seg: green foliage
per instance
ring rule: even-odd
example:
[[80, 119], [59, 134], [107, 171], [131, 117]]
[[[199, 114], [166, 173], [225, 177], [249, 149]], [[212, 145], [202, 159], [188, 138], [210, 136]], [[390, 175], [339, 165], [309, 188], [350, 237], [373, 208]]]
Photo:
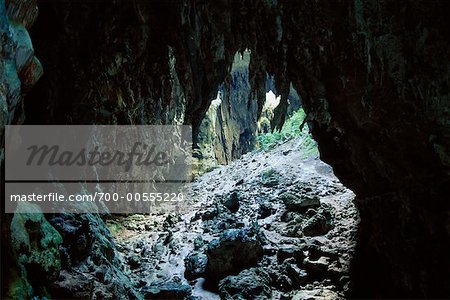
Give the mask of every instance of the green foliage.
[[313, 139], [311, 135], [307, 126], [304, 126], [303, 130], [300, 130], [300, 126], [305, 118], [307, 116], [301, 107], [300, 109], [293, 113], [289, 119], [285, 123], [281, 131], [276, 131], [269, 133], [265, 133], [258, 136], [257, 139], [256, 149], [261, 150], [267, 151], [274, 148], [276, 146], [287, 141], [300, 136], [301, 138], [300, 149], [302, 153], [305, 158], [314, 157], [318, 157], [318, 150], [316, 142]]
[[109, 230], [113, 236], [116, 235], [123, 229], [121, 224], [116, 222], [111, 222], [107, 224]]

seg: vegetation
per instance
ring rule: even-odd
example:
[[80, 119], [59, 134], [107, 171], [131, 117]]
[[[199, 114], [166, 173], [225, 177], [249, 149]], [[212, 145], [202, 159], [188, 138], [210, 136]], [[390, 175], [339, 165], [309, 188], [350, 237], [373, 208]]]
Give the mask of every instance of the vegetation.
[[113, 221], [111, 221], [107, 223], [108, 228], [112, 235], [116, 235], [123, 229], [121, 224], [117, 222]]
[[256, 149], [261, 150], [267, 151], [274, 148], [276, 146], [287, 141], [300, 136], [301, 137], [301, 141], [299, 146], [302, 153], [305, 158], [314, 157], [318, 157], [319, 151], [318, 153], [317, 143], [313, 139], [311, 135], [307, 126], [305, 126], [301, 131], [300, 127], [306, 117], [305, 113], [301, 107], [300, 109], [293, 113], [285, 123], [282, 130], [261, 134], [257, 137]]

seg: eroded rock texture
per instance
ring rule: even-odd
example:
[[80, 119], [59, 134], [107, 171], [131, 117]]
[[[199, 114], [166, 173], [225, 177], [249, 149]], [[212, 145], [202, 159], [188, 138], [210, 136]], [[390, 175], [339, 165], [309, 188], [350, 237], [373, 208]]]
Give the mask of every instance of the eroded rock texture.
[[[1, 213], [1, 243], [2, 247], [1, 258], [1, 299], [30, 299], [34, 297], [109, 299], [117, 299], [117, 294], [126, 299], [138, 299], [127, 277], [120, 268], [122, 262], [115, 256], [116, 250], [112, 238], [99, 215], [81, 215], [73, 216], [64, 214], [59, 217], [44, 215], [36, 205], [30, 204], [32, 213], [20, 213], [23, 204], [18, 205], [18, 213], [13, 215]], [[0, 0], [0, 163], [3, 181], [4, 137], [5, 125], [22, 124], [25, 119], [24, 97], [42, 76], [43, 70], [41, 63], [34, 55], [34, 49], [28, 31], [35, 21], [38, 14], [37, 2], [33, 0]], [[3, 191], [1, 195], [2, 202], [5, 201]]]
[[[251, 59], [251, 54], [248, 50], [241, 53], [236, 53], [230, 73], [220, 87], [218, 97], [213, 100], [201, 123], [197, 139], [202, 163], [207, 166], [222, 164], [227, 164], [255, 148], [257, 134], [271, 131], [271, 122], [274, 117], [274, 109], [277, 105], [277, 100], [275, 96], [277, 92], [273, 77], [267, 76], [263, 86], [263, 93], [258, 97], [263, 97], [261, 102], [265, 104], [261, 109], [258, 105], [258, 98], [250, 82], [249, 66]], [[296, 91], [291, 87], [288, 96], [288, 113], [290, 114], [299, 109], [300, 105], [300, 99]], [[272, 92], [274, 100], [267, 96], [267, 92]]]
[[29, 35], [28, 30], [35, 20], [38, 12], [36, 1], [32, 0], [22, 1], [17, 0], [4, 2], [3, 0], [0, 3], [0, 36], [1, 40], [0, 47], [0, 103], [1, 107], [0, 116], [0, 141], [1, 145], [0, 154], [0, 161], [3, 160], [4, 126], [10, 124], [21, 124], [24, 120], [22, 97], [27, 90], [35, 84], [42, 75], [42, 67], [39, 61], [34, 55], [34, 49]]
[[[36, 1], [22, 1], [16, 0], [6, 1], [0, 0], [0, 161], [1, 173], [0, 178], [3, 179], [4, 136], [5, 125], [14, 124], [20, 124], [24, 121], [23, 96], [35, 83], [42, 74], [42, 67], [39, 61], [34, 55], [34, 50], [27, 30], [34, 23], [38, 12]], [[60, 241], [58, 235], [41, 214], [21, 215], [15, 217], [1, 213], [1, 235], [2, 248], [1, 263], [2, 269], [1, 296], [15, 296], [19, 298], [26, 298], [31, 295], [32, 285], [38, 283], [44, 290], [46, 284], [57, 276], [59, 269], [58, 252], [57, 248]], [[27, 281], [27, 273], [45, 271], [44, 275], [34, 280]], [[4, 202], [4, 196], [2, 192], [0, 198]]]
[[[354, 264], [355, 285], [359, 296], [375, 295], [385, 297], [408, 296], [444, 297], [449, 295], [449, 260], [441, 260], [449, 250], [449, 206], [448, 202], [449, 176], [449, 61], [449, 27], [444, 24], [449, 11], [449, 3], [445, 1], [357, 1], [350, 3], [344, 1], [320, 2], [307, 2], [285, 12], [286, 21], [285, 34], [292, 37], [288, 44], [292, 52], [292, 64], [297, 66], [294, 85], [300, 90], [312, 127], [313, 134], [319, 144], [322, 158], [333, 166], [337, 176], [357, 193], [361, 219], [358, 257]], [[296, 11], [303, 11], [300, 17]]]
[[253, 149], [257, 128], [257, 106], [249, 81], [248, 69], [250, 58], [250, 53], [246, 50], [243, 54], [237, 53], [234, 58], [232, 68], [224, 83], [220, 86], [218, 96], [211, 104], [202, 121], [199, 131], [198, 142], [202, 158], [207, 158], [209, 154], [215, 162], [222, 164], [226, 164], [239, 157], [243, 154]]
[[[216, 97], [218, 86], [227, 78], [235, 52], [249, 49], [252, 53], [249, 69], [250, 82], [260, 112], [264, 98], [266, 74], [273, 75], [282, 101], [275, 114], [273, 124], [280, 127], [284, 120], [290, 84], [300, 93], [313, 133], [319, 144], [322, 159], [331, 164], [339, 178], [358, 195], [358, 206], [361, 212], [361, 225], [358, 254], [354, 269], [355, 295], [366, 297], [424, 296], [445, 297], [450, 295], [449, 236], [450, 232], [448, 196], [450, 184], [449, 167], [450, 104], [449, 97], [449, 28], [447, 24], [450, 3], [445, 0], [379, 0], [231, 1], [120, 1], [96, 2], [44, 1], [40, 7], [41, 13], [32, 35], [33, 42], [46, 70], [44, 77], [32, 92], [25, 105], [30, 123], [169, 123], [181, 121], [193, 124], [195, 135], [212, 98]], [[2, 120], [13, 120], [11, 110], [20, 100], [18, 70], [11, 71], [14, 50], [2, 0], [0, 7], [2, 39], [2, 83], [1, 88]]]

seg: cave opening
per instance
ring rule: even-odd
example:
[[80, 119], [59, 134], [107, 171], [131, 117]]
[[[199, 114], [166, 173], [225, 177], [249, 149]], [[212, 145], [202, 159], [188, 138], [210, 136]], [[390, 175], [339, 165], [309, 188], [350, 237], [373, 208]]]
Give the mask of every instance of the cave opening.
[[1, 115], [6, 124], [192, 125], [193, 135], [193, 203], [187, 212], [121, 215], [75, 214], [16, 214], [2, 219], [2, 240], [9, 247], [2, 259], [2, 298], [27, 298], [33, 297], [91, 299], [165, 299], [315, 299], [419, 297], [444, 298], [449, 295], [449, 213], [448, 72], [449, 34], [446, 21], [449, 10], [448, 1], [395, 0], [327, 1], [184, 1], [52, 1], [13, 0], [0, 2], [2, 44], [0, 60], [18, 73], [1, 77], [0, 95], [8, 99]]
[[[194, 192], [199, 197], [190, 212], [180, 217], [186, 225], [172, 234], [171, 239], [178, 241], [185, 235], [193, 237], [180, 246], [182, 255], [175, 255], [168, 264], [184, 264], [184, 268], [169, 267], [176, 272], [171, 275], [195, 281], [193, 296], [215, 299], [230, 293], [246, 297], [280, 298], [285, 293], [297, 294], [302, 297], [323, 297], [338, 298], [350, 292], [350, 267], [356, 244], [358, 213], [353, 203], [355, 195], [341, 184], [333, 173], [332, 168], [319, 159], [319, 151], [306, 123], [306, 116], [301, 106], [301, 99], [291, 85], [289, 94], [286, 120], [281, 129], [272, 130], [275, 109], [281, 102], [281, 95], [277, 95], [274, 78], [266, 74], [263, 101], [254, 100], [249, 78], [250, 50], [235, 54], [228, 81], [221, 84], [200, 126], [196, 158]], [[108, 222], [114, 228], [121, 227], [115, 235], [126, 256], [134, 255], [129, 241], [124, 236], [133, 235], [136, 241], [147, 246], [160, 242], [161, 237], [156, 233], [149, 240], [147, 232], [143, 233], [136, 229], [136, 224], [145, 227], [148, 219], [143, 218], [137, 221], [132, 217]], [[252, 236], [255, 225], [258, 233], [266, 239], [261, 249], [254, 245], [257, 239]], [[159, 257], [149, 263], [153, 266], [158, 266], [165, 261]], [[258, 115], [257, 103], [264, 105]], [[214, 243], [219, 243], [218, 250], [211, 248]], [[254, 239], [249, 242], [242, 243], [246, 238]]]
[[[208, 96], [216, 94], [208, 103], [198, 130], [197, 144], [194, 153], [194, 174], [196, 178], [193, 184], [194, 201], [187, 214], [174, 212], [103, 216], [104, 230], [111, 232], [112, 247], [120, 261], [115, 264], [129, 279], [129, 285], [147, 298], [160, 291], [169, 298], [189, 293], [202, 299], [218, 299], [228, 294], [248, 298], [280, 298], [286, 294], [319, 297], [343, 297], [350, 292], [350, 267], [356, 244], [358, 214], [353, 202], [354, 194], [342, 185], [334, 175], [331, 167], [320, 161], [317, 145], [309, 131], [300, 97], [291, 83], [283, 99], [277, 88], [282, 90], [274, 76], [251, 69], [252, 59], [251, 49], [234, 52], [230, 70]], [[80, 40], [72, 40], [83, 26], [78, 21], [67, 35], [52, 26], [58, 18], [55, 7], [42, 6], [41, 15], [31, 32], [36, 51], [46, 71], [41, 79], [25, 98], [26, 124], [128, 124], [132, 123], [157, 124], [167, 122], [152, 111], [138, 119], [126, 118], [127, 110], [112, 107], [124, 86], [115, 77], [129, 76], [127, 68], [134, 71], [136, 67], [126, 62], [111, 75], [111, 63], [107, 62], [91, 77], [79, 79], [77, 72], [90, 73], [98, 56], [84, 53], [84, 43], [100, 39], [97, 32], [85, 36]], [[180, 63], [170, 45], [160, 55], [144, 63], [165, 65], [172, 85], [170, 93], [185, 93], [190, 87], [182, 86], [179, 73]], [[86, 255], [62, 267], [68, 280], [87, 265], [95, 273], [104, 266], [89, 262], [94, 250], [85, 249]], [[147, 98], [135, 107], [149, 106], [169, 115], [160, 99]], [[71, 294], [74, 287], [63, 281], [56, 281], [57, 288], [52, 291], [54, 297], [64, 297], [63, 290]], [[67, 53], [66, 59], [85, 58], [76, 60], [76, 69], [61, 63], [60, 52]], [[67, 217], [51, 216], [50, 223], [64, 232], [61, 222]], [[190, 109], [188, 104], [174, 103], [175, 109], [180, 109], [179, 120]], [[99, 84], [113, 85], [96, 96], [92, 95]], [[283, 123], [277, 129], [273, 118], [280, 117], [277, 107], [281, 107]], [[115, 67], [122, 54], [115, 53], [111, 58]], [[74, 247], [67, 240], [62, 243], [67, 250]], [[68, 250], [68, 261], [78, 256]], [[177, 117], [175, 112], [168, 121], [173, 123]], [[130, 87], [132, 93], [141, 86]], [[73, 80], [77, 80], [80, 86], [74, 86]], [[75, 217], [76, 222], [87, 222]], [[111, 276], [119, 276], [116, 270]]]

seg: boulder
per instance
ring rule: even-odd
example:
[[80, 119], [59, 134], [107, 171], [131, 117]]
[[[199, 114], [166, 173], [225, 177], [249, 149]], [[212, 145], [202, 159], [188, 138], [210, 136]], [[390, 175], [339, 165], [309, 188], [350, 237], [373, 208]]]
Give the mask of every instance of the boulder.
[[198, 250], [202, 248], [205, 244], [205, 243], [202, 237], [201, 236], [197, 236], [194, 240], [193, 242], [194, 244], [194, 250]]
[[280, 175], [276, 170], [272, 169], [267, 169], [269, 170], [265, 170], [261, 175], [261, 184], [265, 187], [274, 187], [278, 185], [279, 183], [279, 179]]
[[[105, 222], [97, 215], [88, 213], [84, 214], [66, 213], [49, 215], [49, 221], [62, 236], [62, 243], [59, 248], [61, 254], [62, 268], [61, 274], [48, 289], [49, 294], [55, 299], [84, 299], [88, 298], [97, 299], [117, 299], [117, 295], [121, 295], [125, 299], [134, 299], [139, 297], [136, 290], [127, 274], [123, 271], [123, 262], [118, 255], [113, 239]], [[130, 264], [137, 263], [140, 257], [138, 255]], [[90, 271], [91, 276], [86, 276], [86, 270]]]
[[272, 214], [274, 210], [271, 204], [269, 203], [262, 203], [259, 208], [258, 213], [258, 217], [259, 219], [263, 219], [268, 217]]
[[133, 255], [128, 259], [128, 263], [129, 265], [132, 270], [136, 269], [140, 267], [141, 263], [140, 257], [137, 255]]
[[207, 261], [207, 256], [204, 254], [192, 254], [185, 258], [185, 271], [184, 275], [187, 280], [191, 280], [200, 277], [202, 277], [205, 272]]
[[256, 265], [263, 255], [263, 249], [259, 235], [259, 232], [253, 228], [243, 228], [241, 229], [231, 229], [224, 232], [220, 239], [213, 240], [208, 246], [207, 253], [208, 260], [205, 272], [207, 277], [218, 279], [224, 278], [225, 276], [239, 273], [242, 270]]
[[305, 210], [309, 208], [319, 207], [320, 206], [320, 202], [319, 197], [315, 196], [311, 196], [302, 194], [296, 194], [288, 192], [285, 192], [279, 196], [281, 200], [282, 200], [286, 207], [286, 209], [294, 211], [301, 211]]
[[320, 214], [316, 214], [306, 221], [304, 222], [302, 230], [304, 235], [307, 236], [314, 236], [323, 235], [327, 233], [332, 227], [331, 223], [327, 219], [324, 215]]
[[323, 256], [316, 260], [309, 259], [305, 259], [303, 264], [302, 265], [302, 266], [308, 273], [314, 277], [317, 276], [322, 276], [327, 273], [330, 262], [329, 258]]
[[190, 296], [192, 292], [192, 288], [188, 285], [180, 284], [173, 282], [168, 282], [166, 283], [156, 284], [143, 287], [141, 291], [145, 299], [184, 299]]
[[285, 269], [287, 274], [292, 281], [295, 285], [301, 285], [305, 283], [307, 278], [307, 274], [305, 270], [301, 269], [294, 263], [288, 263], [286, 264], [285, 265]]
[[270, 285], [271, 284], [271, 280], [268, 274], [260, 268], [253, 268], [251, 269], [245, 270], [234, 276], [229, 276], [223, 279], [219, 283], [219, 293], [222, 299], [271, 299], [272, 297]]
[[218, 214], [218, 212], [216, 208], [213, 208], [206, 210], [204, 213], [199, 215], [200, 218], [204, 221], [211, 220], [215, 218]]
[[221, 203], [232, 212], [236, 212], [239, 210], [240, 204], [241, 195], [236, 191], [234, 191]]
[[[32, 275], [39, 274], [39, 276], [28, 276], [28, 280], [32, 285], [43, 286], [50, 283], [58, 278], [61, 266], [59, 247], [62, 242], [62, 237], [46, 219], [37, 205], [26, 203], [20, 203], [17, 210], [18, 213], [14, 214], [10, 227], [11, 233], [11, 244], [17, 258], [17, 263], [24, 274]], [[22, 209], [28, 213], [19, 213]]]
[[281, 263], [287, 259], [289, 258], [293, 258], [295, 259], [297, 263], [301, 263], [305, 257], [305, 256], [302, 250], [297, 248], [289, 247], [290, 248], [285, 247], [287, 248], [280, 248], [277, 253], [277, 261]]
[[50, 222], [62, 236], [63, 240], [61, 247], [67, 255], [63, 256], [64, 263], [64, 267], [76, 265], [90, 254], [95, 237], [97, 233], [100, 235], [100, 226], [96, 221], [94, 224], [94, 219], [89, 215], [85, 215], [68, 213], [66, 214], [58, 214], [52, 215], [49, 219]]

